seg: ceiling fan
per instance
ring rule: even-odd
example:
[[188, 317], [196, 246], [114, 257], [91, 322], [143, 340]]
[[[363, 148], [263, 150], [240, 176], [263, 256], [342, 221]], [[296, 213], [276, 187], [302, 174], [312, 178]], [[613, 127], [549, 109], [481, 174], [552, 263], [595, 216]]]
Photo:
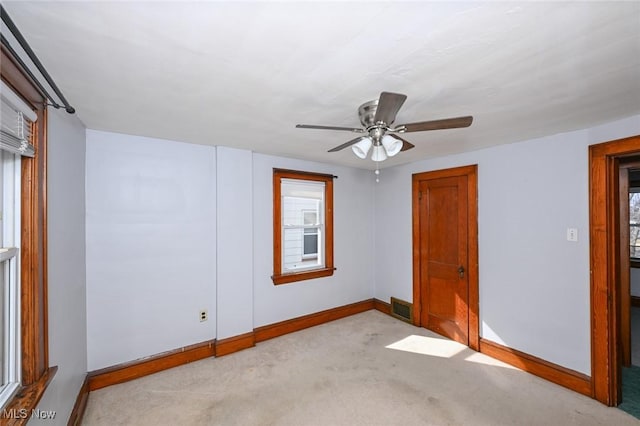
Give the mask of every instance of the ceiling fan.
[[378, 162], [395, 155], [399, 152], [411, 149], [415, 146], [397, 135], [412, 132], [469, 127], [473, 120], [473, 116], [468, 116], [404, 124], [392, 127], [397, 114], [408, 96], [402, 94], [387, 92], [381, 92], [379, 99], [370, 101], [361, 105], [358, 111], [362, 128], [298, 124], [295, 128], [347, 131], [368, 135], [358, 137], [331, 149], [327, 152], [335, 152], [351, 146], [354, 153], [362, 159], [366, 158], [369, 150], [373, 147], [371, 159]]

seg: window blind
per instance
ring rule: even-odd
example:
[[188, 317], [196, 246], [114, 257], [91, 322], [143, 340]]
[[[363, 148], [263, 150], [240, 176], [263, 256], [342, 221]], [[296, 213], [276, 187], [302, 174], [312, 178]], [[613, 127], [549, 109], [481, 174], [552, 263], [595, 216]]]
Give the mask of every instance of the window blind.
[[281, 195], [284, 197], [291, 197], [312, 199], [319, 200], [324, 200], [325, 183], [321, 181], [316, 181], [300, 180], [283, 178], [281, 181]]
[[20, 97], [17, 96], [9, 86], [0, 80], [0, 149], [16, 154], [29, 157], [35, 157], [35, 149], [33, 145], [33, 133], [32, 135], [33, 124], [36, 120], [37, 116]]

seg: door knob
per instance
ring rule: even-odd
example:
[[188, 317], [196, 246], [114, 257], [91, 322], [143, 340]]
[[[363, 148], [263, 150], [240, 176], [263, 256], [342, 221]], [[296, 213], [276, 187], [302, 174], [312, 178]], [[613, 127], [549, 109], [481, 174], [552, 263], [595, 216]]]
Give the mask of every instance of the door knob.
[[464, 278], [464, 274], [465, 270], [463, 266], [459, 266], [458, 271], [459, 276], [460, 278]]

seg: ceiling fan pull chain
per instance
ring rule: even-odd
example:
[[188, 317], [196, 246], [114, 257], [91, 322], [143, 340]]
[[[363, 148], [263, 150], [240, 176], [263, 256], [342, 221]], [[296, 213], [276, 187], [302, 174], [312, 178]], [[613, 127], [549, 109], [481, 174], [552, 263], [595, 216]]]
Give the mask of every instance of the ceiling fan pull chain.
[[380, 162], [376, 161], [376, 170], [374, 172], [376, 176], [376, 183], [379, 183], [379, 173], [380, 175], [379, 166], [378, 168], [379, 163]]

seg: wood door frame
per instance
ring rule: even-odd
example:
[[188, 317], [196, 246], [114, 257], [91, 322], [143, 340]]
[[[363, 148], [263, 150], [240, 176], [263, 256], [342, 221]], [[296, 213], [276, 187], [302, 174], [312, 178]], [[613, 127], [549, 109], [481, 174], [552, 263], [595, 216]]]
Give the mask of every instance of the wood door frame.
[[590, 180], [589, 199], [590, 221], [589, 225], [591, 281], [591, 329], [592, 397], [609, 406], [616, 406], [620, 401], [620, 376], [621, 354], [618, 346], [619, 340], [620, 279], [623, 278], [620, 251], [620, 192], [619, 184], [620, 160], [640, 154], [640, 135], [589, 146], [589, 158]]
[[[631, 304], [630, 277], [631, 261], [630, 256], [620, 256], [620, 273], [619, 312], [620, 328], [621, 358], [622, 366], [627, 367], [631, 366]], [[620, 161], [619, 168], [619, 210], [620, 224], [627, 224], [627, 226], [621, 226], [619, 230], [619, 235], [620, 253], [628, 252], [630, 245], [629, 210], [629, 193], [630, 187], [629, 174], [631, 170], [640, 170], [640, 163], [637, 156], [634, 156], [631, 161]]]
[[425, 180], [463, 176], [467, 176], [468, 232], [468, 294], [469, 348], [479, 351], [479, 312], [478, 233], [477, 165], [465, 166], [441, 170], [418, 173], [412, 175], [412, 232], [413, 258], [413, 324], [421, 327], [421, 281], [420, 277], [421, 265], [419, 239], [419, 182]]

